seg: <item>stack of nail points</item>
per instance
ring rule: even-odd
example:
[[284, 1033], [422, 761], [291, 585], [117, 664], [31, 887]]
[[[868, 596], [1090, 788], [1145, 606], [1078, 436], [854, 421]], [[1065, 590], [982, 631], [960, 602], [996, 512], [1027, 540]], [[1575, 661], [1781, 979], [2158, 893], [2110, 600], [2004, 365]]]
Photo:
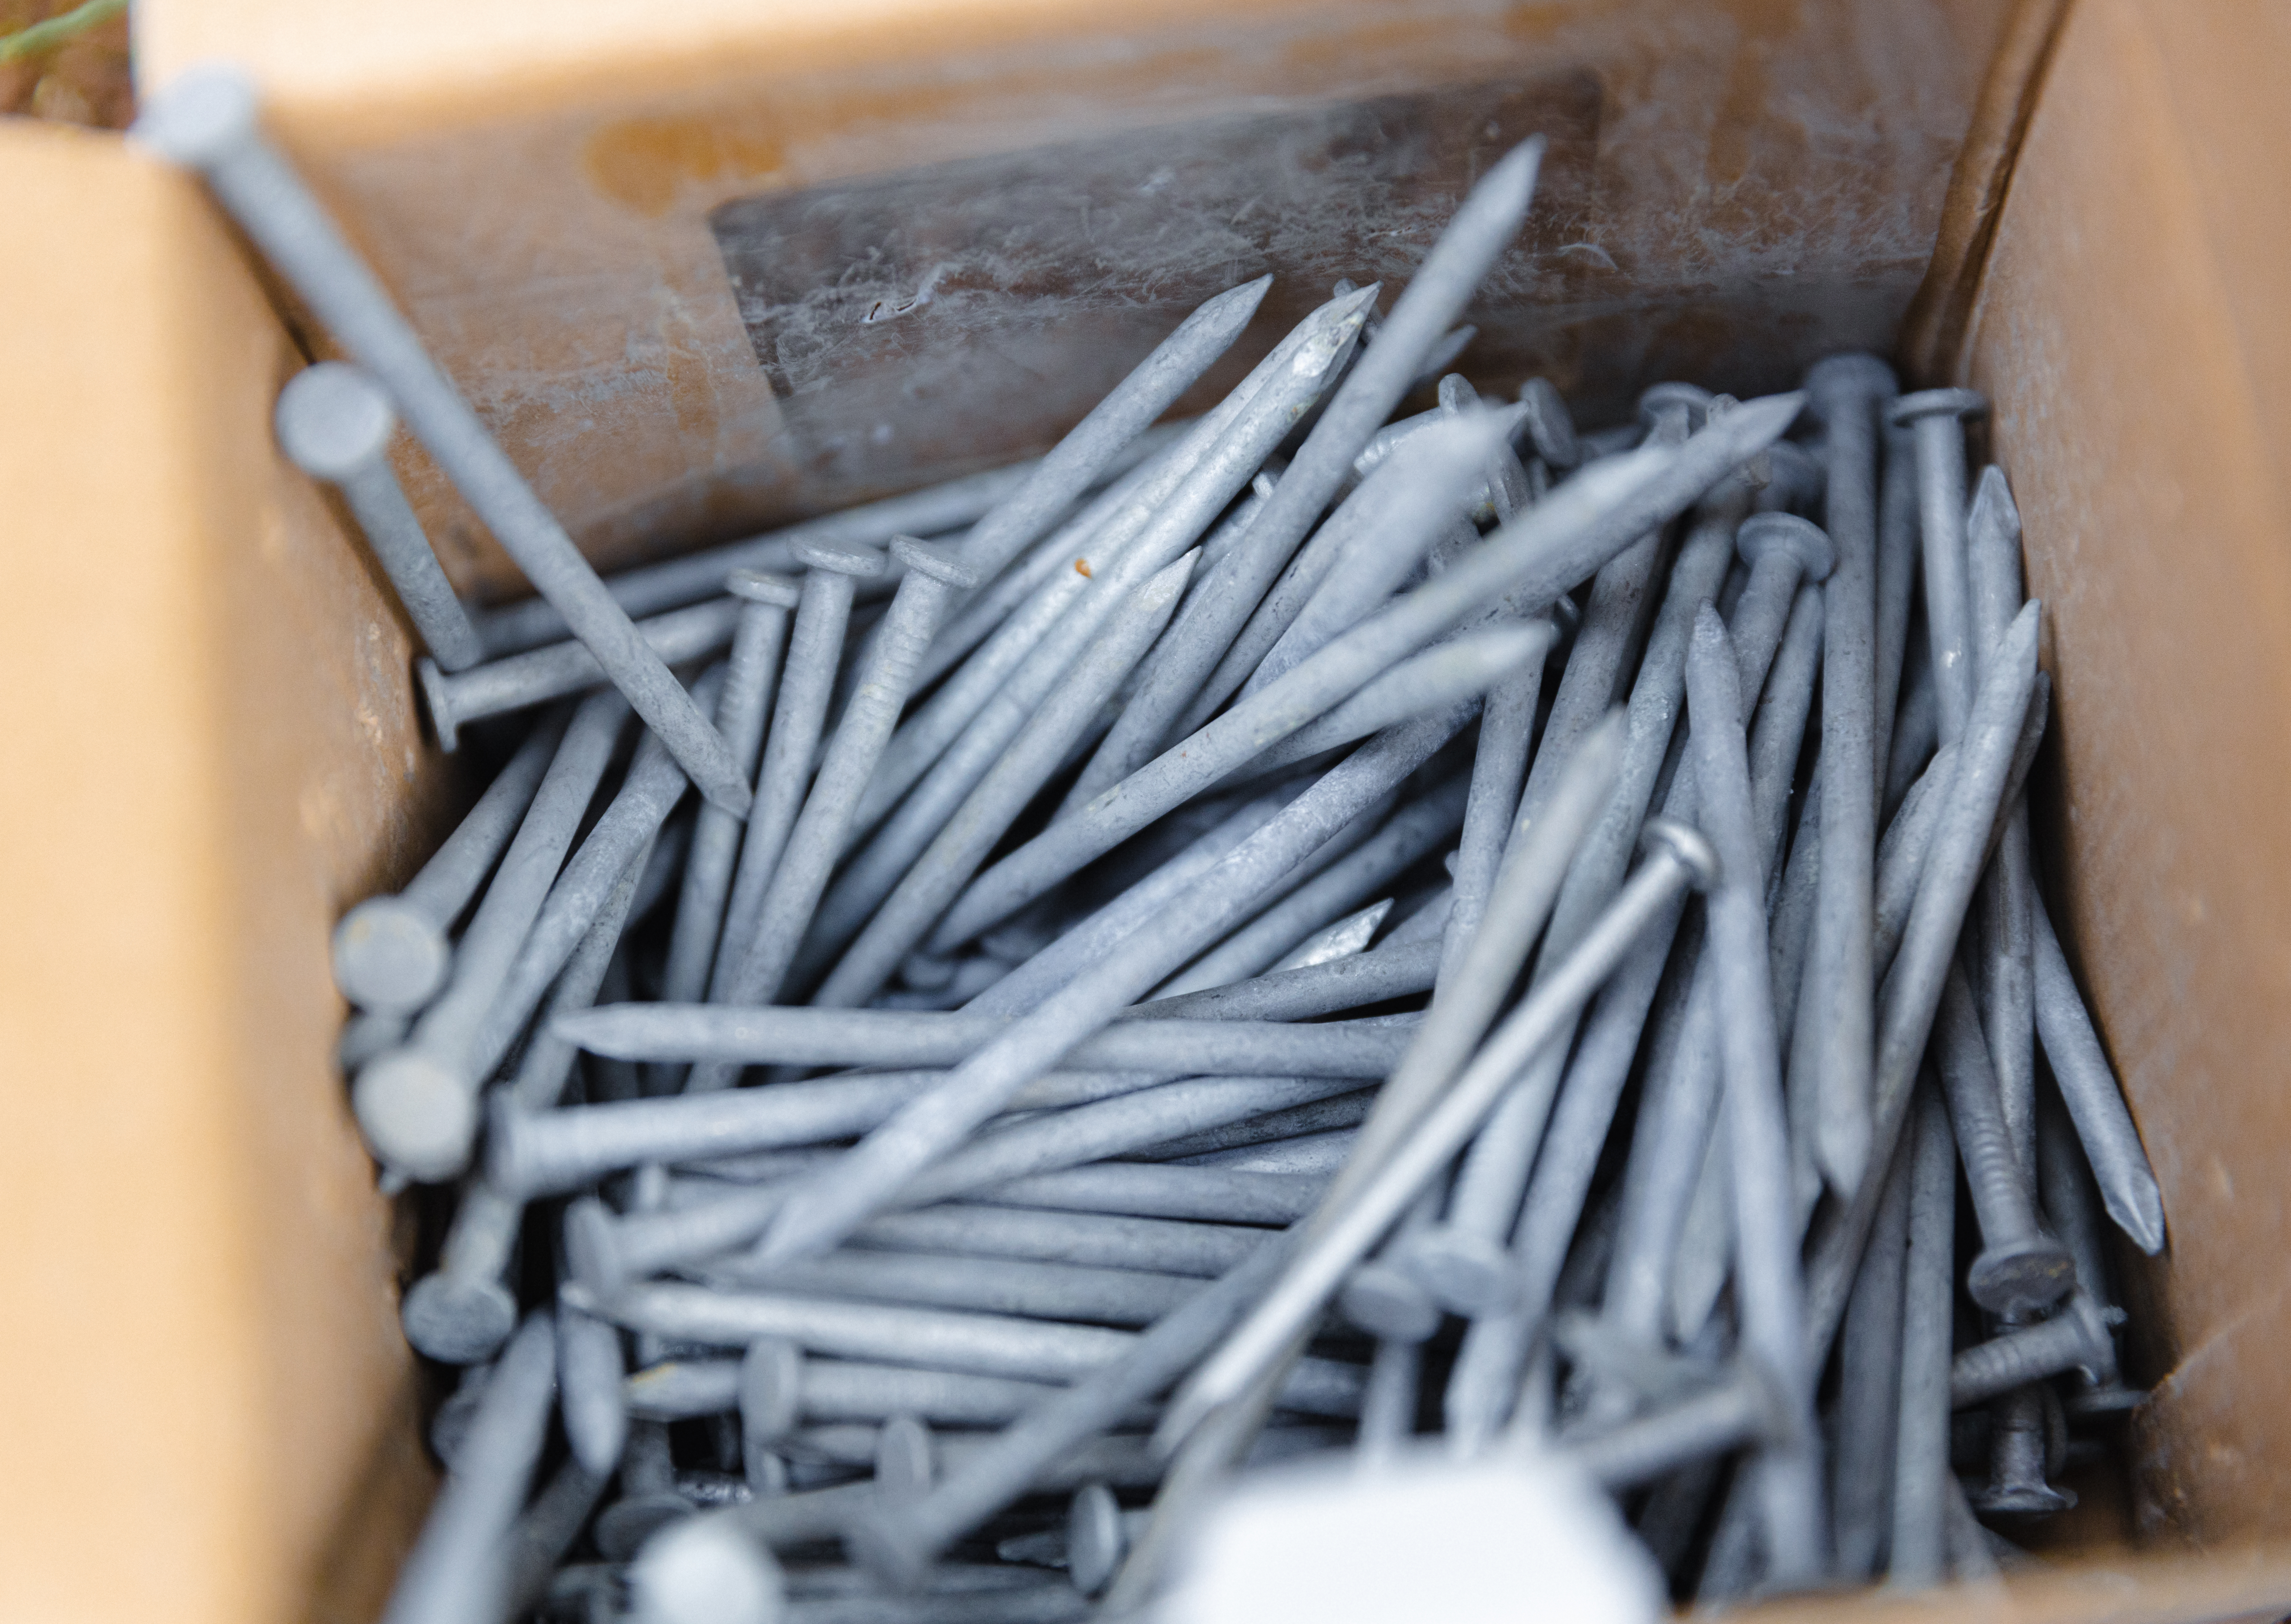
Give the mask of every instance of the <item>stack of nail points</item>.
[[[1649, 390], [1636, 423], [1580, 437], [1547, 383], [1493, 406], [1452, 374], [1461, 315], [1528, 210], [1539, 147], [1494, 164], [1379, 321], [1379, 289], [1340, 286], [1203, 417], [1153, 427], [1244, 329], [1264, 281], [1211, 298], [1043, 459], [607, 581], [591, 573], [261, 133], [244, 83], [220, 72], [184, 78], [146, 115], [146, 141], [197, 168], [358, 364], [313, 368], [278, 403], [287, 453], [342, 491], [427, 644], [421, 689], [448, 748], [471, 726], [507, 764], [412, 884], [345, 917], [334, 946], [357, 1117], [388, 1178], [456, 1188], [450, 1229], [403, 1306], [413, 1345], [464, 1372], [434, 1432], [447, 1484], [391, 1603], [395, 1620], [561, 1613], [655, 1620], [1066, 1619], [1150, 1603], [1184, 1520], [1231, 1473], [1299, 1451], [1555, 1451], [1616, 1499], [1684, 1596], [1713, 1600], [1875, 1579], [1911, 1585], [1994, 1572], [2015, 1520], [2069, 1503], [2049, 1479], [2121, 1407], [2100, 1213], [2150, 1252], [2162, 1243], [2158, 1190], [2035, 884], [2022, 784], [2047, 712], [2011, 496], [1992, 468], [1967, 505], [1966, 392], [1907, 395], [1866, 355], [1822, 361], [1799, 393], [1740, 403], [1680, 383]], [[380, 452], [401, 417], [529, 573], [542, 599], [486, 614], [455, 601]]]

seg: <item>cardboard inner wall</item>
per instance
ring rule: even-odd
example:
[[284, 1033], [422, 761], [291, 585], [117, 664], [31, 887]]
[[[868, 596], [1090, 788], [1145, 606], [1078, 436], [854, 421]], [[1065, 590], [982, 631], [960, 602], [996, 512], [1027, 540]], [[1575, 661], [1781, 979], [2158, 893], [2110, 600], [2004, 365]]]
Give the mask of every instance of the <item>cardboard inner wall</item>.
[[[2069, 935], [2163, 1178], [2173, 1250], [2143, 1280], [2138, 1374], [2162, 1384], [2136, 1438], [2139, 1551], [2102, 1550], [1954, 1612], [2059, 1620], [2278, 1617], [2291, 1600], [2282, 1215], [2272, 1170], [2291, 1130], [2270, 1068], [2284, 1046], [2286, 594], [2275, 487], [2291, 331], [2271, 291], [2290, 226], [2262, 204], [2291, 139], [2265, 80], [2256, 4], [2188, 15], [2161, 0], [2076, 0], [2005, 185], [2026, 75], [1989, 61], [2044, 62], [2053, 7], [2005, 4], [1254, 6], [1237, 20], [1170, 4], [1076, 17], [1065, 5], [783, 7], [769, 25], [704, 4], [664, 22], [585, 0], [554, 11], [462, 4], [355, 19], [348, 9], [156, 0], [138, 14], [153, 77], [230, 44], [280, 90], [283, 130], [512, 452], [600, 556], [625, 558], [877, 487], [770, 464], [775, 402], [725, 290], [706, 215], [721, 202], [1070, 139], [1101, 117], [1137, 127], [1499, 79], [1564, 87], [1550, 107], [1597, 111], [1555, 172], [1579, 203], [1488, 320], [1487, 351], [1560, 372], [1580, 399], [1615, 407], [1655, 376], [1769, 387], [1837, 343], [1888, 346], [1923, 282], [1920, 367], [1971, 380], [1998, 401], [1992, 452], [2015, 478], [2059, 705], [2044, 816], [2062, 839]], [[0, 1173], [33, 1221], [0, 1274], [16, 1323], [0, 1564], [0, 1613], [49, 1618], [367, 1618], [376, 1610], [428, 1484], [395, 1310], [396, 1242], [328, 1059], [341, 1007], [325, 974], [325, 937], [342, 906], [410, 870], [464, 786], [419, 738], [406, 678], [410, 640], [358, 545], [269, 446], [270, 398], [303, 358], [196, 189], [102, 138], [21, 128], [0, 133], [0, 174], [42, 234], [0, 242], [0, 284], [19, 312], [6, 339], [14, 615], [0, 669], [22, 791], [5, 802], [0, 905], [12, 921], [0, 1017], [11, 1065]], [[578, 189], [599, 129], [668, 129], [628, 186], [666, 176], [666, 205], [627, 221]], [[479, 542], [446, 524], [449, 560], [470, 583], [502, 584]], [[1542, 258], [1588, 241], [1615, 264], [1590, 290]], [[1867, 1600], [1791, 1603], [1776, 1612], [1888, 1612]], [[695, 318], [703, 266], [725, 302]], [[734, 137], [777, 120], [770, 154]]]
[[0, 167], [13, 229], [0, 234], [0, 281], [7, 303], [0, 486], [6, 491], [7, 632], [0, 640], [0, 736], [9, 741], [8, 794], [0, 804], [0, 1181], [16, 1231], [0, 1262], [7, 1322], [0, 1438], [0, 1618], [233, 1620], [370, 1616], [427, 1498], [431, 1473], [414, 1427], [413, 1362], [398, 1327], [392, 1208], [379, 1195], [330, 1059], [342, 1010], [326, 965], [330, 923], [353, 900], [404, 875], [446, 827], [444, 761], [422, 743], [406, 687], [411, 638], [366, 552], [270, 444], [270, 402], [304, 361], [198, 188], [107, 136], [15, 122], [0, 130]]
[[[273, 95], [274, 125], [544, 499], [596, 557], [622, 563], [1046, 446], [1202, 296], [1271, 269], [1281, 276], [1251, 350], [1341, 276], [1401, 281], [1472, 170], [1533, 129], [1554, 138], [1535, 221], [1480, 301], [1475, 369], [1495, 381], [1548, 371], [1596, 417], [1620, 417], [1638, 387], [1668, 376], [1727, 376], [1743, 390], [1777, 386], [1837, 346], [1887, 345], [1929, 261], [1952, 165], [2013, 0], [862, 0], [859, 4], [414, 4], [380, 13], [266, 0], [157, 0], [137, 12], [142, 75], [150, 84], [212, 55], [246, 60]], [[407, 478], [458, 581], [498, 594], [517, 579], [467, 512], [410, 454]], [[745, 210], [750, 254], [727, 263], [725, 209]]]

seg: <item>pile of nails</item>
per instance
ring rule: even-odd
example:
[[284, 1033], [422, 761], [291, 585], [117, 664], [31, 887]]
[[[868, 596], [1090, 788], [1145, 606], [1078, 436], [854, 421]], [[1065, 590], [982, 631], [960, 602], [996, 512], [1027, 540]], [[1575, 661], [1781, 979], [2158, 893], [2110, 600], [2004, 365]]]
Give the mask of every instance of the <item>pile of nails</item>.
[[[1210, 299], [1043, 458], [606, 580], [590, 571], [261, 132], [246, 82], [221, 69], [179, 80], [139, 133], [196, 170], [357, 364], [314, 366], [278, 402], [285, 451], [342, 492], [426, 644], [420, 690], [448, 749], [470, 728], [506, 764], [410, 885], [351, 910], [333, 945], [356, 1115], [387, 1180], [452, 1187], [451, 1224], [402, 1307], [413, 1347], [463, 1373], [433, 1429], [446, 1486], [397, 1586], [390, 1620], [1054, 1620], [1154, 1607], [1174, 1543], [1233, 1473], [1306, 1452], [1539, 1451], [1612, 1495], [1683, 1596], [1712, 1601], [1871, 1580], [1911, 1586], [1995, 1572], [2018, 1520], [2071, 1503], [2051, 1481], [2136, 1394], [2118, 1380], [2101, 1213], [2146, 1252], [2163, 1243], [2158, 1191], [2036, 885], [2022, 784], [2047, 716], [2012, 498], [1993, 467], [1968, 497], [1967, 391], [1908, 394], [1868, 355], [1822, 360], [1797, 393], [1740, 403], [1680, 383], [1649, 390], [1636, 423], [1581, 436], [1547, 382], [1493, 406], [1451, 374], [1429, 411], [1395, 416], [1469, 337], [1456, 323], [1530, 206], [1538, 143], [1490, 168], [1380, 322], [1376, 288], [1338, 287], [1205, 416], [1154, 426], [1245, 327], [1266, 281]], [[382, 456], [402, 418], [542, 593], [490, 613], [455, 601]]]

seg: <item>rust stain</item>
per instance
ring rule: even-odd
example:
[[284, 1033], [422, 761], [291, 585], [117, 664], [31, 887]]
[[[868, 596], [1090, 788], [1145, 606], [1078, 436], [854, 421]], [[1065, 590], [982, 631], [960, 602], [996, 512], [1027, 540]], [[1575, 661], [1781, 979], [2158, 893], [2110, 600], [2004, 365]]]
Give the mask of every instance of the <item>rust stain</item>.
[[[773, 109], [721, 108], [680, 116], [632, 117], [605, 125], [588, 138], [582, 165], [592, 185], [606, 197], [649, 219], [669, 214], [687, 188], [703, 188], [720, 194], [726, 186], [768, 181], [790, 168], [791, 149], [872, 125], [892, 127], [1026, 101], [1030, 96], [1073, 88], [1071, 69], [1052, 67], [1003, 74], [992, 87], [909, 83], [878, 90], [840, 86], [829, 97], [808, 97], [800, 84], [775, 85]], [[1205, 47], [1167, 50], [1119, 66], [1095, 66], [1092, 83], [1099, 94], [1111, 96], [1148, 93], [1171, 84], [1202, 84], [1229, 67], [1219, 52]]]
[[688, 117], [635, 118], [606, 125], [588, 140], [583, 165], [592, 184], [606, 197], [648, 218], [659, 218], [671, 210], [684, 183], [763, 179], [784, 166], [785, 140], [771, 120], [754, 110]]

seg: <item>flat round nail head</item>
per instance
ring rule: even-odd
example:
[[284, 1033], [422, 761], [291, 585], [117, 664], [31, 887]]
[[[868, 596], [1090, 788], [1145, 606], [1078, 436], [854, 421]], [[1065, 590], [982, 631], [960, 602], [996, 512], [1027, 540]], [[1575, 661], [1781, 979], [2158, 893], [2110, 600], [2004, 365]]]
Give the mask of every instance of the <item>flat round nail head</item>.
[[338, 923], [331, 942], [332, 968], [336, 985], [346, 998], [364, 1009], [388, 1014], [411, 1014], [423, 1008], [443, 985], [451, 959], [450, 943], [430, 918], [396, 896], [381, 896], [356, 904]]
[[1803, 580], [1818, 583], [1827, 578], [1835, 567], [1836, 549], [1827, 533], [1813, 522], [1783, 511], [1752, 514], [1738, 527], [1736, 542], [1739, 557], [1753, 566], [1767, 556], [1778, 554], [1797, 559]]
[[351, 1091], [354, 1113], [370, 1147], [385, 1165], [421, 1182], [439, 1182], [459, 1174], [466, 1164], [477, 1124], [477, 1106], [467, 1084], [434, 1057], [416, 1048], [401, 1048], [383, 1055], [362, 1069]]
[[410, 1345], [425, 1356], [447, 1363], [467, 1365], [491, 1359], [509, 1339], [517, 1323], [517, 1304], [507, 1290], [494, 1279], [466, 1280], [440, 1271], [417, 1281], [401, 1304], [401, 1319]]
[[637, 1616], [650, 1624], [775, 1624], [785, 1612], [784, 1581], [777, 1563], [760, 1544], [716, 1520], [702, 1518], [675, 1523], [646, 1543], [629, 1570], [628, 1581]]
[[1986, 1249], [1975, 1258], [1967, 1274], [1967, 1290], [1976, 1303], [1994, 1313], [2030, 1313], [2050, 1306], [2075, 1286], [2074, 1259], [2059, 1242], [2046, 1236], [2038, 1235]]
[[1423, 1286], [1390, 1265], [1372, 1261], [1354, 1270], [1340, 1292], [1339, 1306], [1346, 1318], [1355, 1326], [1382, 1339], [1412, 1344], [1426, 1340], [1438, 1331], [1443, 1316], [1440, 1306]]

